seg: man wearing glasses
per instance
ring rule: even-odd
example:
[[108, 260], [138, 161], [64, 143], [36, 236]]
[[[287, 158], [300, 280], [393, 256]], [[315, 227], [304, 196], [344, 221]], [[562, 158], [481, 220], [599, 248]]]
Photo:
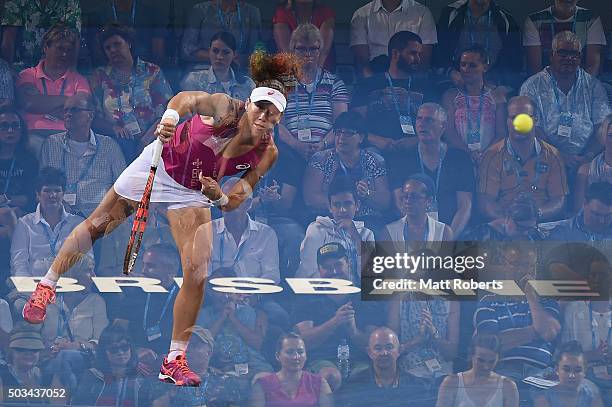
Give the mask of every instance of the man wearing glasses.
[[594, 135], [610, 110], [605, 89], [599, 81], [580, 67], [581, 55], [581, 42], [576, 35], [568, 31], [563, 31], [555, 36], [553, 40], [550, 65], [538, 73], [527, 79], [521, 88], [520, 94], [528, 96], [535, 102], [537, 123], [544, 133], [544, 140], [551, 144], [559, 150], [568, 169], [568, 176], [571, 180], [582, 163], [590, 161], [601, 148]]
[[64, 123], [67, 131], [50, 136], [43, 144], [40, 159], [42, 166], [48, 166], [65, 170], [67, 178], [67, 185], [63, 200], [74, 209], [79, 211], [84, 215], [89, 215], [97, 206], [126, 166], [124, 158], [118, 145], [112, 138], [94, 133], [90, 127], [95, 114], [93, 102], [88, 95], [77, 94], [68, 98], [64, 105]]

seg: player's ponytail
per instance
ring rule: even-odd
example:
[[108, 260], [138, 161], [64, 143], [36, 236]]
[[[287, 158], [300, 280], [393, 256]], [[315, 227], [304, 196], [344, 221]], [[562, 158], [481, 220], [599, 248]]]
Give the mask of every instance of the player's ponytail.
[[253, 52], [250, 58], [250, 66], [251, 76], [258, 88], [262, 86], [272, 88], [281, 92], [287, 97], [286, 90], [283, 84], [283, 77], [293, 76], [300, 77], [301, 61], [296, 55], [289, 53], [279, 53], [271, 55], [259, 50]]

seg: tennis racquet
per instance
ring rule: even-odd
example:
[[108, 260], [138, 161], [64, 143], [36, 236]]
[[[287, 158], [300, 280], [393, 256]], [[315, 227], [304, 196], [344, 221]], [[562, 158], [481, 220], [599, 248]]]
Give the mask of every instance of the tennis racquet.
[[147, 223], [150, 200], [152, 192], [153, 184], [157, 168], [160, 160], [163, 144], [160, 140], [156, 140], [149, 175], [144, 189], [143, 194], [138, 206], [133, 223], [129, 240], [124, 258], [123, 273], [127, 276], [133, 271], [142, 241], [142, 239]]

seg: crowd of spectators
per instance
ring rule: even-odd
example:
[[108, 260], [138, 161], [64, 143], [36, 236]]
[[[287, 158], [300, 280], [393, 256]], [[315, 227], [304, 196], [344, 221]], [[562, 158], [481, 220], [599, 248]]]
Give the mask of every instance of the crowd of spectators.
[[[541, 297], [527, 281], [542, 271], [576, 277], [577, 268], [598, 276], [592, 284], [610, 285], [612, 249], [612, 53], [601, 17], [571, 0], [550, 0], [546, 10], [531, 10], [522, 25], [498, 0], [457, 0], [437, 15], [415, 0], [375, 0], [361, 3], [279, 0], [266, 16], [251, 1], [69, 0], [5, 0], [0, 11], [0, 402], [132, 406], [368, 406], [372, 405], [516, 407], [520, 405], [598, 407], [612, 404], [612, 300], [560, 301]], [[205, 299], [187, 351], [191, 366], [204, 380], [199, 388], [172, 387], [157, 382], [156, 371], [172, 334], [172, 308], [183, 272], [163, 205], [153, 203], [135, 275], [160, 282], [153, 291], [125, 283], [118, 292], [101, 292], [93, 277], [120, 277], [130, 221], [96, 243], [75, 242], [87, 252], [65, 277], [78, 281], [79, 292], [61, 292], [42, 326], [24, 325], [20, 313], [28, 294], [15, 288], [33, 285], [46, 271], [74, 227], [93, 212], [120, 174], [149, 143], [169, 99], [180, 91], [221, 92], [246, 101], [255, 85], [245, 67], [254, 49], [295, 53], [304, 63], [298, 76], [284, 77], [288, 106], [273, 136], [280, 152], [277, 163], [239, 209], [213, 215], [210, 278], [260, 278], [286, 288], [286, 277], [344, 279], [360, 287], [365, 261], [376, 242], [392, 242], [396, 251], [437, 250], [446, 241], [504, 242], [493, 257], [496, 276], [514, 281], [526, 295], [511, 298], [478, 291], [476, 299], [459, 301], [437, 297], [402, 296], [389, 301], [363, 301], [359, 293], [293, 296], [289, 290], [263, 295], [221, 293], [207, 283]], [[596, 256], [571, 258], [565, 248], [542, 269], [534, 242], [582, 243], [599, 248]], [[532, 116], [536, 126], [526, 133], [517, 131], [512, 120], [521, 113]], [[523, 381], [530, 376], [557, 381], [558, 385], [543, 391]], [[351, 8], [351, 20], [338, 21], [339, 7]], [[40, 396], [15, 390], [58, 389]], [[227, 179], [221, 185], [227, 192], [237, 179]]]

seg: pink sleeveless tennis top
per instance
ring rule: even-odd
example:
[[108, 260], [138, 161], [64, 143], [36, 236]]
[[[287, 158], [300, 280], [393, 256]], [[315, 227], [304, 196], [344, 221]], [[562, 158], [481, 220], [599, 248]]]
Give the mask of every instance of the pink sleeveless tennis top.
[[236, 134], [239, 117], [232, 123], [221, 127], [216, 127], [202, 122], [200, 115], [194, 115], [192, 118], [178, 126], [172, 140], [164, 145], [162, 155], [165, 170], [175, 181], [187, 188], [199, 191], [201, 185], [198, 174], [202, 173], [219, 181], [224, 177], [239, 174], [258, 165], [270, 140], [263, 140], [256, 146], [246, 153], [236, 157], [228, 158], [223, 157], [220, 151], [223, 146]]

